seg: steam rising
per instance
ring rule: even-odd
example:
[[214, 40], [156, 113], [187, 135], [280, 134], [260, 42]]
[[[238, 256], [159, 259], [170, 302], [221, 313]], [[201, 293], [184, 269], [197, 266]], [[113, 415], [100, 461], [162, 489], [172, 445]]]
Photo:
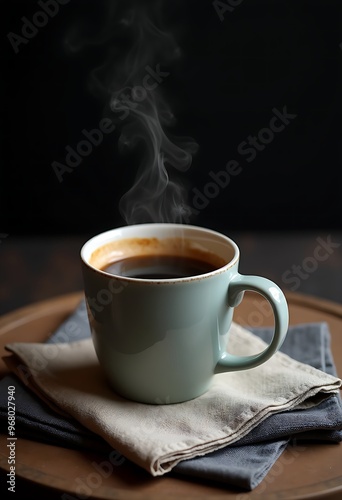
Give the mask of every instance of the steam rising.
[[[190, 212], [185, 202], [186, 196], [185, 190], [179, 182], [172, 180], [170, 172], [171, 168], [184, 172], [190, 167], [195, 147], [193, 142], [183, 140], [183, 144], [176, 144], [170, 140], [164, 131], [163, 126], [171, 123], [172, 115], [162, 101], [157, 102], [155, 95], [151, 94], [146, 98], [145, 102], [132, 111], [132, 118], [130, 124], [125, 126], [120, 138], [121, 145], [134, 146], [138, 141], [142, 141], [145, 147], [144, 156], [136, 177], [134, 184], [131, 188], [120, 200], [120, 210], [128, 224], [143, 222], [181, 222], [189, 216]], [[123, 104], [121, 109], [125, 109]]]
[[[132, 186], [122, 197], [119, 203], [119, 210], [127, 224], [147, 222], [187, 222], [192, 212], [186, 201], [188, 192], [179, 178], [191, 166], [193, 154], [197, 151], [197, 143], [191, 138], [171, 138], [167, 131], [175, 122], [175, 118], [163, 95], [164, 90], [167, 86], [167, 79], [172, 77], [172, 65], [182, 54], [173, 36], [162, 27], [161, 9], [163, 2], [155, 0], [147, 2], [143, 1], [115, 3], [109, 2], [106, 25], [101, 35], [101, 40], [109, 41], [110, 47], [105, 63], [93, 72], [92, 83], [107, 96], [107, 110], [115, 120], [120, 131], [119, 148], [123, 154], [128, 148], [141, 152], [141, 160]], [[118, 6], [125, 4], [125, 12], [119, 12]]]
[[[113, 92], [111, 99], [111, 108], [119, 112], [130, 112], [123, 123], [122, 132], [119, 140], [121, 147], [136, 147], [140, 141], [143, 146], [143, 157], [133, 185], [121, 198], [119, 208], [127, 224], [146, 222], [182, 222], [192, 215], [186, 203], [186, 190], [174, 175], [175, 171], [184, 172], [190, 167], [197, 146], [194, 140], [183, 138], [173, 142], [165, 132], [165, 127], [173, 125], [174, 117], [162, 95], [162, 74], [165, 79], [172, 76], [165, 68], [167, 61], [178, 56], [180, 52], [170, 35], [153, 24], [146, 11], [139, 8], [130, 12], [124, 23], [132, 28], [133, 32], [137, 34], [134, 44], [125, 61], [122, 74], [124, 84], [130, 98], [128, 102], [120, 99], [120, 92]], [[156, 79], [153, 85], [154, 89], [149, 90], [151, 77], [147, 80], [146, 68], [157, 68]], [[143, 85], [143, 81], [149, 82], [148, 88]], [[160, 71], [161, 66], [165, 71]]]

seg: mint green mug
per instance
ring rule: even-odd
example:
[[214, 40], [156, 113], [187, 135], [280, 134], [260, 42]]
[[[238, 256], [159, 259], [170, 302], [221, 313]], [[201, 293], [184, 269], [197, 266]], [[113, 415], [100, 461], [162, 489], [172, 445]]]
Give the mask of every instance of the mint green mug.
[[[154, 404], [179, 403], [198, 397], [209, 389], [214, 376], [221, 372], [251, 369], [265, 362], [279, 350], [286, 336], [289, 318], [287, 301], [282, 291], [275, 283], [264, 277], [241, 275], [238, 270], [240, 254], [238, 246], [228, 237], [211, 229], [190, 225], [163, 223], [148, 223], [115, 228], [97, 235], [85, 242], [80, 252], [85, 294], [90, 327], [95, 350], [99, 361], [114, 391], [125, 398], [139, 402]], [[274, 315], [274, 333], [272, 341], [263, 352], [250, 356], [238, 356], [229, 354], [229, 330], [232, 322], [234, 309], [241, 301], [246, 290], [254, 291], [265, 297], [271, 305]]]

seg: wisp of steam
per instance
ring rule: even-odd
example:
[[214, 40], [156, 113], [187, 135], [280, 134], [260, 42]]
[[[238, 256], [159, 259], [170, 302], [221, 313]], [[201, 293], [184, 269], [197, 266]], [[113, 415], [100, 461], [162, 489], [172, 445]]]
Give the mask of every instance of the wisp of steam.
[[[196, 150], [196, 144], [193, 140], [182, 138], [177, 141], [171, 140], [165, 132], [165, 128], [172, 125], [174, 118], [162, 94], [163, 74], [165, 79], [171, 76], [167, 67], [169, 57], [177, 57], [178, 51], [172, 37], [155, 25], [144, 8], [135, 8], [123, 22], [135, 38], [125, 60], [125, 64], [120, 73], [120, 89], [112, 93], [110, 105], [116, 113], [129, 112], [122, 123], [122, 132], [119, 140], [122, 146], [136, 147], [140, 141], [143, 147], [143, 156], [133, 186], [121, 197], [119, 209], [128, 224], [147, 222], [182, 222], [187, 220], [191, 214], [186, 202], [186, 191], [180, 180], [174, 176], [174, 170], [184, 172], [190, 167], [193, 155]], [[150, 82], [152, 78], [146, 79], [148, 68], [157, 68], [157, 80], [146, 88], [143, 81]], [[121, 97], [123, 93], [128, 97], [127, 101]]]
[[115, 33], [115, 40], [104, 65], [99, 67], [92, 73], [93, 81], [107, 95], [107, 109], [114, 118], [120, 132], [119, 149], [122, 154], [127, 147], [138, 151], [141, 158], [133, 184], [129, 190], [122, 195], [119, 204], [119, 210], [127, 224], [133, 224], [147, 222], [188, 222], [192, 212], [187, 202], [187, 190], [180, 176], [191, 167], [193, 156], [198, 146], [194, 139], [186, 137], [171, 138], [168, 131], [175, 122], [175, 118], [164, 96], [164, 89], [167, 78], [172, 78], [172, 63], [182, 55], [173, 36], [163, 28], [161, 9], [163, 2], [157, 0], [153, 1], [120, 2], [125, 5], [124, 12], [119, 10], [117, 2], [111, 2], [106, 21], [107, 25], [101, 36], [101, 43]]

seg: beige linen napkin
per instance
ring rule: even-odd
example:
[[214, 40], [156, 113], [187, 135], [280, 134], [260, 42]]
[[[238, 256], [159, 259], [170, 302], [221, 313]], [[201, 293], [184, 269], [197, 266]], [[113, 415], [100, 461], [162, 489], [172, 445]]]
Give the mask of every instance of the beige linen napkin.
[[[270, 415], [285, 410], [315, 406], [325, 397], [338, 392], [342, 381], [310, 366], [296, 361], [283, 353], [279, 352], [261, 366], [248, 370], [214, 375], [212, 386], [207, 393], [186, 403], [151, 405], [132, 402], [117, 395], [112, 391], [98, 362], [91, 338], [76, 342], [56, 344], [24, 343], [11, 343], [5, 347], [13, 354], [4, 359], [11, 370], [18, 375], [25, 384], [57, 411], [73, 417], [90, 430], [99, 435], [124, 456], [145, 469], [154, 476], [162, 475], [170, 471], [180, 461], [209, 453], [239, 440]], [[252, 333], [233, 322], [229, 340], [229, 352], [236, 354], [254, 354], [264, 349], [267, 345]]]

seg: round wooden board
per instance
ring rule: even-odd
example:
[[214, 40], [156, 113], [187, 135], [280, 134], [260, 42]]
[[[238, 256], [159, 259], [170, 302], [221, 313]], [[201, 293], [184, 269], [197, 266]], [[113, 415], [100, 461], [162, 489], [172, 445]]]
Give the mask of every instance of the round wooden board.
[[[176, 476], [171, 474], [157, 478], [152, 477], [145, 471], [127, 462], [114, 468], [107, 478], [97, 472], [96, 466], [107, 459], [102, 455], [64, 448], [24, 439], [18, 438], [16, 449], [16, 473], [17, 491], [22, 491], [26, 498], [73, 499], [84, 498], [99, 499], [166, 500], [176, 499], [213, 500], [234, 498], [238, 500], [253, 499], [293, 499], [342, 498], [342, 444], [307, 444], [286, 450], [274, 465], [260, 485], [250, 492], [231, 489], [226, 485]], [[23, 341], [41, 342], [45, 340], [54, 330], [74, 309], [84, 295], [80, 292], [34, 304], [0, 317], [0, 347], [2, 356], [6, 354], [4, 347], [8, 342]], [[342, 373], [342, 306], [328, 301], [293, 293], [286, 293], [290, 311], [290, 324], [327, 321], [332, 337], [332, 349], [339, 377]], [[263, 298], [253, 293], [246, 293], [243, 302], [235, 311], [234, 321], [247, 326], [272, 325], [272, 314]], [[7, 435], [1, 435], [0, 465], [1, 469], [1, 488], [7, 494], [6, 477], [8, 469]], [[0, 372], [2, 376], [8, 372], [1, 359]]]

